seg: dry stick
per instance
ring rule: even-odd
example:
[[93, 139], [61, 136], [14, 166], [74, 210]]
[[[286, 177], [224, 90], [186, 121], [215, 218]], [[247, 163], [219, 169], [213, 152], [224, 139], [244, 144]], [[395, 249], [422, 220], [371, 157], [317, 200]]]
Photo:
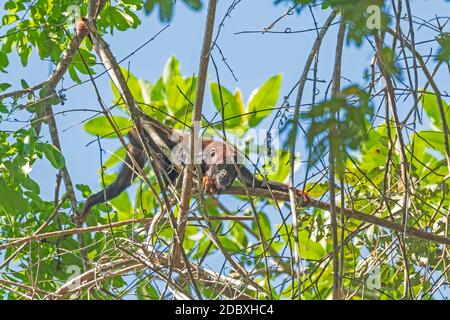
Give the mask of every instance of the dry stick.
[[[275, 237], [271, 239], [265, 239], [264, 237], [263, 240], [265, 242], [263, 250], [265, 251], [269, 251], [270, 257], [276, 262], [277, 266], [279, 266], [282, 268], [283, 272], [287, 274], [292, 275], [292, 270], [290, 269], [290, 265], [282, 260], [282, 257], [280, 257], [278, 252], [274, 248], [271, 244], [272, 244], [272, 242]], [[239, 224], [252, 236], [256, 238], [260, 235], [256, 232], [250, 227], [242, 221], [238, 221]], [[217, 199], [213, 198], [214, 200], [217, 204], [224, 212], [228, 211], [226, 207], [220, 202]], [[267, 240], [270, 240], [270, 243], [266, 243], [269, 241]]]
[[[13, 286], [27, 291], [28, 292], [32, 292], [33, 290], [37, 293], [39, 294], [46, 295], [49, 293], [39, 288], [34, 288], [30, 286], [26, 285], [22, 283], [19, 283], [3, 279], [0, 279], [0, 284], [8, 285], [9, 286]], [[10, 291], [15, 292], [17, 291], [9, 288], [7, 289], [11, 290]]]
[[402, 214], [402, 222], [403, 230], [400, 236], [400, 248], [402, 252], [404, 267], [404, 297], [408, 298], [411, 292], [411, 285], [409, 273], [409, 267], [408, 258], [404, 241], [406, 226], [407, 228], [409, 193], [409, 165], [405, 151], [406, 149], [404, 142], [401, 122], [398, 116], [394, 88], [390, 74], [386, 71], [382, 53], [383, 44], [377, 32], [374, 35], [376, 43], [377, 62], [381, 73], [386, 83], [387, 98], [389, 102], [394, 119], [397, 136], [397, 140], [400, 145], [399, 149], [400, 153], [401, 178], [404, 190], [404, 194], [402, 204], [403, 211]]
[[[329, 133], [330, 146], [329, 157], [329, 183], [331, 215], [331, 222], [333, 246], [333, 281], [332, 294], [333, 300], [340, 300], [340, 291], [342, 278], [340, 278], [339, 259], [339, 246], [336, 203], [335, 184], [335, 174], [336, 154], [332, 151], [342, 147], [339, 146], [333, 146], [337, 141], [333, 138], [338, 135], [336, 127], [331, 127]], [[340, 86], [341, 71], [342, 55], [346, 26], [344, 19], [341, 19], [338, 35], [335, 56], [334, 68], [332, 82], [332, 99], [339, 96], [341, 84]], [[342, 180], [342, 169], [340, 168], [338, 173]], [[331, 114], [332, 118], [336, 119], [337, 114]], [[345, 192], [342, 188], [341, 193]], [[345, 228], [342, 224], [340, 227]], [[341, 211], [344, 209], [342, 206]]]
[[[74, 222], [76, 227], [81, 227], [81, 225], [76, 218], [80, 216], [80, 214], [72, 180], [66, 165], [64, 163], [64, 166], [58, 170], [63, 179], [68, 197], [75, 217]], [[56, 121], [54, 116], [52, 106], [47, 106], [49, 107], [45, 109], [48, 117], [48, 123], [52, 144], [62, 153], [61, 143], [60, 143], [58, 131]], [[80, 253], [84, 268], [87, 269], [87, 264], [88, 260], [85, 249], [84, 240], [81, 235], [77, 240], [78, 240], [80, 247]]]
[[[413, 59], [414, 81], [414, 88], [412, 92], [414, 100], [414, 108], [418, 114], [418, 98], [417, 94], [418, 88], [418, 69], [416, 55], [414, 51], [412, 53]], [[415, 44], [415, 37], [411, 10], [409, 0], [405, 0], [408, 15], [409, 29], [412, 45], [414, 48]], [[407, 59], [405, 59], [405, 64], [407, 67], [408, 72], [407, 73], [409, 78], [411, 77], [410, 76]], [[401, 32], [400, 24], [397, 26], [399, 26], [398, 30]]]
[[[211, 225], [206, 211], [203, 207], [202, 191], [202, 187], [201, 183], [202, 179], [201, 169], [199, 165], [194, 165], [194, 156], [201, 146], [201, 141], [199, 135], [199, 123], [201, 119], [201, 115], [209, 60], [216, 8], [216, 0], [209, 0], [207, 19], [200, 60], [198, 80], [198, 85], [194, 104], [193, 119], [193, 128], [190, 137], [190, 142], [191, 152], [190, 154], [191, 160], [184, 173], [181, 197], [181, 206], [179, 216], [182, 220], [189, 204], [191, 188], [193, 176], [193, 169], [196, 168], [196, 172], [198, 177], [200, 193], [200, 202], [199, 209], [207, 224], [206, 233], [210, 239], [222, 253], [226, 259], [241, 276], [250, 284], [260, 289], [264, 292], [264, 289], [248, 277], [246, 270], [238, 263], [231, 256], [225, 249], [218, 239], [216, 235], [211, 232]], [[183, 236], [185, 228], [181, 224], [179, 227], [180, 235]], [[182, 240], [181, 238], [179, 250], [184, 253], [182, 246]], [[176, 251], [175, 257], [176, 259], [178, 254]]]
[[[106, 230], [111, 227], [118, 227], [135, 223], [149, 223], [153, 220], [150, 217], [143, 219], [137, 219], [127, 220], [110, 224], [90, 227], [65, 230], [36, 235], [18, 239], [0, 246], [0, 250], [19, 245], [33, 241], [37, 241], [49, 238]], [[382, 227], [400, 232], [404, 231], [401, 225], [389, 220], [384, 219], [352, 209], [343, 208], [346, 217]], [[450, 238], [438, 235], [413, 228], [407, 228], [406, 234], [415, 238], [438, 243], [446, 245], [450, 245]], [[268, 197], [274, 198], [281, 201], [289, 201], [289, 197], [288, 193], [274, 190], [271, 192], [265, 189], [257, 188], [247, 188], [248, 193], [253, 196]], [[246, 191], [244, 187], [230, 187], [221, 194], [241, 195], [245, 195]], [[320, 209], [330, 211], [330, 204], [319, 200], [312, 200], [311, 207]], [[209, 220], [221, 220], [232, 219], [243, 220], [247, 217], [209, 217]], [[189, 217], [188, 219], [192, 221], [196, 221], [202, 218], [197, 217]], [[248, 217], [252, 219], [254, 217]]]
[[292, 268], [296, 270], [296, 274], [299, 288], [298, 292], [300, 293], [301, 277], [300, 265], [298, 231], [296, 205], [296, 197], [294, 191], [295, 181], [294, 183], [295, 159], [295, 149], [297, 133], [297, 125], [299, 118], [300, 107], [303, 95], [304, 88], [307, 80], [309, 71], [314, 58], [328, 29], [337, 15], [337, 10], [334, 9], [324, 24], [314, 43], [304, 67], [299, 83], [293, 119], [293, 128], [291, 133], [292, 141], [290, 148], [290, 161], [289, 184], [289, 191], [292, 214], [294, 233], [294, 238], [295, 242], [294, 247], [295, 263], [296, 267], [294, 267], [294, 260], [292, 263]]
[[[210, 55], [216, 10], [217, 0], [209, 0], [207, 15], [202, 48], [200, 58], [196, 95], [194, 103], [194, 108], [192, 118], [192, 129], [190, 137], [190, 161], [186, 167], [183, 174], [183, 181], [182, 186], [180, 211], [178, 217], [178, 230], [180, 238], [180, 247], [175, 249], [175, 259], [179, 259], [179, 254], [178, 250], [182, 251], [186, 225], [183, 222], [189, 208], [190, 198], [193, 180], [194, 163], [196, 153], [200, 151], [201, 145], [199, 134], [199, 123], [201, 119], [205, 88]], [[197, 170], [200, 194], [202, 193], [201, 178], [201, 171]]]
[[[31, 87], [10, 92], [4, 93], [5, 94], [0, 94], [0, 101], [4, 100], [2, 99], [13, 98], [19, 98], [27, 94], [33, 93], [35, 91], [40, 89], [46, 85], [48, 81], [49, 80], [47, 80], [43, 82]], [[55, 74], [52, 74], [52, 78], [54, 75]]]
[[[147, 257], [143, 254], [138, 254], [143, 251], [142, 249], [126, 248], [122, 245], [118, 246], [118, 247], [121, 252], [133, 259], [141, 263], [146, 266], [166, 283], [164, 290], [160, 294], [160, 299], [164, 298], [166, 290], [169, 289], [173, 293], [179, 295], [181, 300], [195, 300], [190, 294], [185, 291], [190, 289], [189, 288], [180, 284], [172, 278], [171, 273], [172, 275], [173, 264], [169, 261], [169, 271], [167, 275], [155, 268], [152, 263], [148, 261]], [[132, 245], [136, 244], [131, 240], [125, 239], [126, 241], [130, 241]], [[178, 300], [180, 298], [174, 297]]]

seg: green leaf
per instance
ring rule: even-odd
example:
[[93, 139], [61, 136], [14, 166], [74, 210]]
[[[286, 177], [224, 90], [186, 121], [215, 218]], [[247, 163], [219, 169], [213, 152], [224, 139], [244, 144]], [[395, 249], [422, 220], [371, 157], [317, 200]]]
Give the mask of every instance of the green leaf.
[[122, 192], [119, 196], [111, 200], [110, 203], [119, 213], [119, 215], [118, 213], [119, 221], [133, 218], [133, 209], [127, 192]]
[[167, 22], [171, 19], [173, 10], [173, 1], [159, 0], [160, 10], [160, 20], [163, 22]]
[[159, 295], [155, 288], [147, 281], [139, 281], [138, 284], [136, 291], [138, 301], [139, 300], [146, 300], [159, 299]]
[[124, 161], [124, 160], [126, 156], [126, 151], [124, 147], [122, 146], [111, 154], [107, 160], [103, 163], [103, 167], [106, 168], [108, 168], [120, 162]]
[[220, 242], [225, 249], [231, 253], [236, 253], [236, 252], [240, 251], [240, 249], [238, 245], [234, 242], [226, 237], [222, 236], [220, 236], [218, 237]]
[[[263, 166], [262, 171], [263, 174], [267, 174], [267, 178], [270, 180], [280, 181], [284, 181], [288, 177], [290, 169], [290, 152], [282, 150], [274, 150], [272, 157], [267, 159], [267, 160]], [[300, 155], [296, 154], [296, 159], [294, 167], [294, 170], [297, 170], [300, 165], [299, 156]]]
[[[121, 70], [127, 82], [127, 84], [133, 96], [138, 103], [150, 104], [151, 100], [152, 84], [145, 80], [137, 78], [137, 77], [124, 67], [121, 67]], [[115, 82], [110, 81], [111, 88], [114, 96], [114, 103], [117, 103], [121, 98], [121, 97], [114, 83]]]
[[9, 11], [11, 12], [15, 12], [16, 8], [17, 10], [17, 5], [14, 1], [10, 0], [11, 1], [7, 1], [4, 6], [4, 9]]
[[[259, 211], [258, 215], [258, 219], [262, 234], [265, 240], [266, 239], [270, 239], [272, 236], [271, 223], [269, 219], [265, 213]], [[259, 235], [259, 229], [257, 224], [255, 220], [252, 223], [252, 227], [255, 233]]]
[[225, 124], [227, 128], [234, 128], [240, 125], [243, 121], [243, 117], [239, 117], [245, 112], [241, 109], [242, 105], [239, 101], [240, 95], [240, 91], [236, 91], [236, 96], [232, 94], [229, 90], [222, 86], [219, 87], [218, 83], [210, 82], [210, 88], [214, 104], [220, 115], [224, 118]]
[[[248, 246], [248, 241], [245, 229], [244, 228], [241, 224], [235, 223], [234, 223], [231, 228], [231, 240], [235, 242], [240, 248], [240, 249], [244, 249]], [[270, 225], [269, 228], [270, 230]]]
[[200, 10], [202, 7], [202, 2], [199, 0], [183, 0], [191, 9], [196, 10]]
[[282, 75], [280, 74], [273, 77], [268, 80], [258, 89], [254, 90], [249, 100], [248, 105], [249, 117], [249, 123], [252, 128], [256, 126], [273, 111], [271, 108], [275, 107], [279, 94], [281, 86]]
[[27, 80], [21, 79], [21, 85], [23, 89], [26, 89], [30, 87], [28, 83], [25, 81]]
[[11, 87], [11, 84], [7, 83], [0, 83], [0, 92], [2, 92], [6, 90]]
[[89, 186], [88, 185], [80, 184], [76, 184], [75, 186], [77, 190], [79, 190], [86, 199], [92, 192]]
[[[154, 208], [155, 198], [153, 194], [145, 184], [139, 184], [139, 186], [135, 196], [135, 200], [136, 208], [140, 209], [142, 211], [149, 212]], [[153, 183], [153, 181], [151, 181], [156, 179], [150, 179], [151, 183]]]
[[326, 252], [324, 248], [319, 242], [315, 242], [311, 239], [311, 235], [309, 231], [307, 230], [300, 230], [299, 233], [300, 252], [301, 258], [305, 259], [314, 260], [319, 260], [325, 256]]
[[8, 113], [8, 111], [7, 107], [0, 102], [0, 113]]
[[[85, 131], [93, 135], [108, 138], [114, 138], [118, 136], [111, 126], [106, 116], [101, 116], [92, 119], [85, 123], [84, 126]], [[132, 125], [129, 119], [124, 117], [116, 116], [111, 116], [112, 120], [114, 121], [116, 125], [118, 130], [124, 135], [129, 131]]]
[[64, 157], [61, 153], [54, 145], [50, 144], [39, 144], [42, 149], [46, 157], [54, 168], [59, 169], [60, 169], [65, 166], [65, 161]]
[[13, 23], [18, 20], [18, 16], [17, 15], [13, 15], [5, 14], [7, 15], [3, 15], [2, 20], [3, 25], [8, 25]]
[[146, 14], [149, 14], [153, 9], [157, 0], [146, 0], [145, 4], [144, 5], [144, 10]]
[[[431, 149], [439, 151], [442, 155], [445, 155], [445, 149], [444, 134], [443, 132], [431, 131], [421, 131], [416, 133], [417, 137], [416, 139], [425, 143], [425, 146]], [[421, 158], [419, 154], [419, 159]]]
[[[315, 242], [312, 238], [310, 232], [307, 230], [299, 230], [298, 235], [298, 241], [300, 245], [300, 255], [302, 259], [313, 260], [319, 260], [326, 255], [326, 251], [324, 247], [320, 242]], [[288, 226], [288, 231], [292, 242], [294, 242], [293, 230], [291, 226]], [[283, 231], [282, 238], [286, 243], [288, 239], [287, 236]], [[279, 226], [277, 224], [277, 229]]]
[[177, 75], [173, 77], [167, 82], [166, 86], [166, 90], [167, 104], [169, 108], [173, 114], [177, 114], [181, 109], [184, 113], [186, 106], [189, 106], [189, 102], [181, 92], [182, 92], [187, 96], [189, 88], [186, 85], [185, 81], [182, 77]]
[[129, 28], [134, 26], [135, 22], [133, 16], [125, 12], [113, 7], [110, 7], [110, 10], [109, 10], [111, 21], [118, 30], [123, 31], [127, 30]]
[[0, 208], [8, 214], [15, 215], [26, 212], [28, 209], [28, 204], [26, 200], [25, 200], [20, 192], [15, 190], [6, 184], [0, 176]]
[[75, 83], [81, 83], [81, 80], [78, 76], [75, 66], [72, 64], [70, 65], [69, 65], [68, 69], [70, 77]]
[[450, 60], [450, 33], [447, 32], [442, 35], [443, 36], [436, 40], [438, 42], [440, 46], [438, 52], [437, 59], [440, 61], [445, 62], [445, 61], [449, 62]]
[[[438, 131], [443, 131], [442, 122], [441, 116], [439, 111], [438, 100], [435, 94], [429, 93], [425, 93], [420, 100], [424, 109], [430, 120], [433, 130]], [[442, 100], [442, 103], [446, 119], [447, 125], [450, 125], [450, 114], [449, 105]]]
[[40, 192], [40, 188], [39, 186], [35, 181], [30, 178], [26, 178], [23, 182], [22, 180], [22, 186], [26, 189], [32, 191], [34, 194], [38, 195]]
[[164, 85], [167, 85], [169, 81], [173, 78], [177, 76], [181, 76], [180, 71], [180, 63], [175, 56], [171, 56], [167, 61], [164, 67], [163, 73], [163, 77], [162, 75]]
[[[95, 72], [94, 69], [89, 66], [91, 66], [95, 65], [96, 61], [95, 57], [92, 53], [87, 50], [83, 48], [79, 48], [79, 50], [72, 60], [71, 65], [73, 65], [77, 71], [83, 74], [88, 75], [89, 73], [94, 76]], [[85, 67], [88, 66], [89, 70]]]
[[151, 90], [151, 99], [152, 103], [156, 103], [161, 104], [159, 103], [164, 103], [164, 99], [165, 87], [164, 82], [162, 77], [158, 79], [158, 80], [155, 84]]
[[384, 47], [382, 50], [382, 57], [384, 68], [389, 75], [392, 75], [397, 77], [401, 77], [402, 74], [399, 66], [396, 62], [395, 51], [390, 48]]
[[28, 62], [28, 59], [30, 55], [32, 50], [31, 47], [30, 47], [25, 44], [17, 47], [17, 51], [21, 60], [21, 62], [24, 67], [27, 66]]

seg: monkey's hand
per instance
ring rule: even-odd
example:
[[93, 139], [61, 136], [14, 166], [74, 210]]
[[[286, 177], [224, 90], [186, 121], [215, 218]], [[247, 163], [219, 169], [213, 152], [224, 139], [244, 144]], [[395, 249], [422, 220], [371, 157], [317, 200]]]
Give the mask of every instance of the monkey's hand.
[[307, 206], [311, 205], [312, 200], [310, 195], [306, 192], [304, 192], [298, 189], [295, 189], [295, 193], [297, 197], [301, 199], [301, 202], [298, 203], [303, 207], [307, 207]]
[[203, 189], [205, 193], [212, 194], [214, 191], [214, 184], [212, 178], [206, 175], [204, 176], [203, 177], [203, 182], [202, 180]]

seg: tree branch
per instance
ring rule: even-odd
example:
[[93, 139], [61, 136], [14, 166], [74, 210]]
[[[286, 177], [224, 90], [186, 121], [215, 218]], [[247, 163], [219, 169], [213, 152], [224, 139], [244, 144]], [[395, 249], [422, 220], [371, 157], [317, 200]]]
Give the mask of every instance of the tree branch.
[[[354, 209], [342, 208], [336, 207], [337, 210], [342, 210], [346, 217], [349, 218], [365, 222], [395, 231], [403, 232], [402, 225], [397, 223], [368, 214], [359, 211]], [[290, 194], [275, 190], [269, 191], [265, 189], [256, 188], [230, 187], [228, 189], [222, 192], [222, 194], [241, 195], [246, 195], [246, 189], [249, 195], [262, 197], [282, 201], [290, 201], [289, 195]], [[450, 245], [450, 238], [438, 235], [417, 229], [406, 227], [406, 235], [416, 238], [443, 244]], [[313, 199], [312, 198], [310, 207], [321, 209], [327, 211], [331, 210], [329, 203]]]
[[[197, 85], [196, 95], [194, 103], [194, 108], [192, 118], [192, 131], [190, 137], [190, 160], [183, 174], [183, 182], [182, 186], [180, 210], [178, 218], [178, 232], [180, 236], [180, 243], [181, 247], [175, 250], [175, 260], [179, 254], [178, 250], [183, 250], [182, 246], [185, 232], [185, 224], [182, 222], [189, 208], [190, 199], [193, 179], [193, 174], [195, 167], [194, 163], [195, 159], [195, 153], [201, 150], [201, 142], [199, 132], [206, 82], [208, 68], [211, 48], [212, 38], [214, 26], [217, 0], [209, 0], [209, 1], [202, 48], [200, 58]], [[198, 180], [200, 186], [202, 180], [201, 171], [197, 170]], [[202, 186], [198, 187], [201, 191]]]

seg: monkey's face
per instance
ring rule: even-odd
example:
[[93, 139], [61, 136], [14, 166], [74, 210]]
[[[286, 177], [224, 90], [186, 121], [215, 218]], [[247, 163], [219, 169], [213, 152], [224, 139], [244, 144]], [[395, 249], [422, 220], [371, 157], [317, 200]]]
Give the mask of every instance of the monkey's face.
[[203, 151], [204, 175], [210, 178], [214, 187], [217, 191], [221, 191], [232, 185], [237, 175], [237, 171], [234, 162], [233, 152], [232, 154], [225, 144], [217, 141], [213, 141], [206, 146]]

